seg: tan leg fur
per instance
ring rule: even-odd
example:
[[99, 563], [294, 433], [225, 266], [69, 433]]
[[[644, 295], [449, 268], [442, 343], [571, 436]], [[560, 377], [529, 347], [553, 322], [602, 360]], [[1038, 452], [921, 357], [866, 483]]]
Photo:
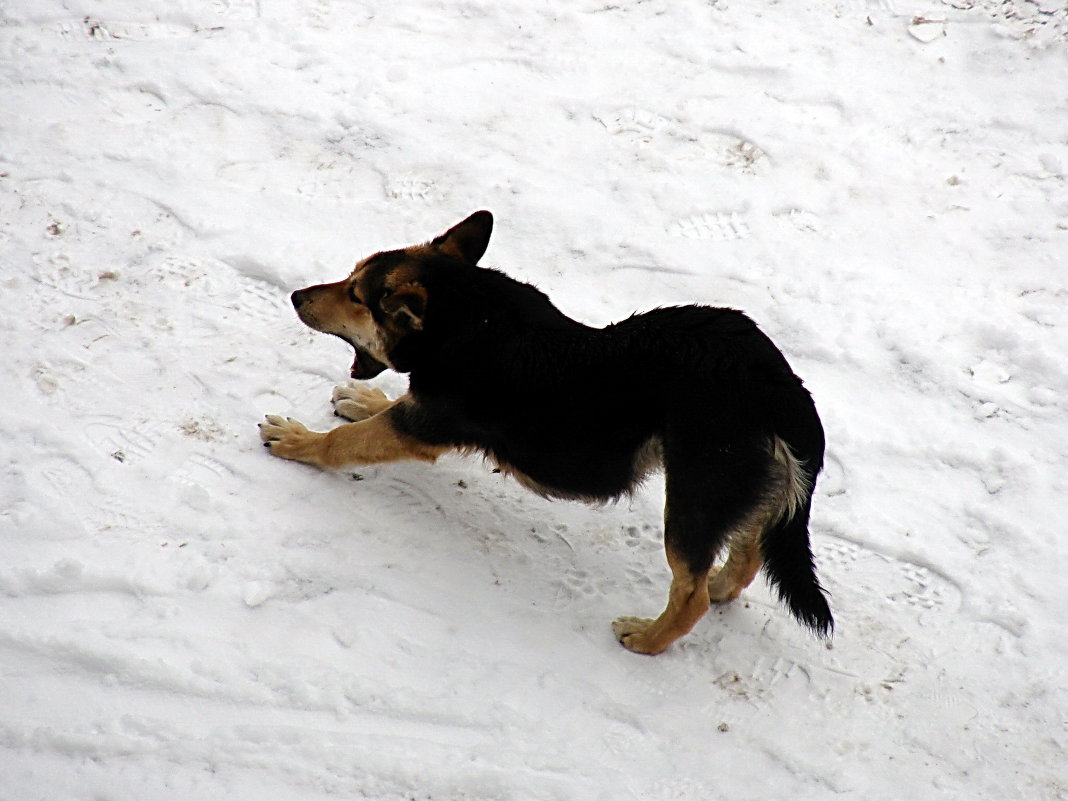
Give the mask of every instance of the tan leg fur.
[[313, 432], [297, 421], [270, 415], [260, 425], [261, 438], [274, 456], [327, 468], [336, 468], [344, 465], [369, 464], [406, 460], [435, 461], [438, 456], [447, 451], [448, 447], [429, 445], [395, 430], [388, 415], [379, 414], [362, 421], [345, 424], [326, 433]]
[[759, 540], [763, 525], [750, 528], [735, 536], [732, 541], [727, 561], [722, 567], [712, 573], [709, 583], [709, 599], [714, 602], [722, 602], [734, 600], [754, 579], [762, 564]]
[[622, 617], [613, 622], [613, 629], [619, 642], [631, 651], [646, 654], [659, 654], [678, 638], [689, 632], [707, 611], [710, 605], [708, 590], [709, 571], [694, 575], [681, 559], [676, 557], [669, 548], [666, 556], [673, 575], [667, 606], [656, 620], [628, 617]]

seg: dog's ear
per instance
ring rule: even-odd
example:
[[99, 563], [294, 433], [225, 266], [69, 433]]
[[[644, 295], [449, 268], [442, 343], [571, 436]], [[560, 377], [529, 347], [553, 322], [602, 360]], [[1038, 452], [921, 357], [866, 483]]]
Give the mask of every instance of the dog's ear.
[[461, 259], [472, 265], [476, 265], [487, 249], [493, 225], [493, 215], [488, 211], [482, 210], [476, 212], [463, 221], [432, 241], [431, 245], [448, 254]]
[[427, 294], [425, 289], [420, 283], [412, 282], [398, 287], [380, 301], [381, 310], [403, 322], [412, 329], [417, 330], [422, 329], [426, 308]]

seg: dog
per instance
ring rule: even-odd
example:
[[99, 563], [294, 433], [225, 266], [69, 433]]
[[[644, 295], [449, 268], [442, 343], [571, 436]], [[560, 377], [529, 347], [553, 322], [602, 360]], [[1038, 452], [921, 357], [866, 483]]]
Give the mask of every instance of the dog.
[[[603, 328], [590, 327], [565, 316], [539, 289], [477, 264], [489, 246], [493, 215], [481, 210], [426, 244], [380, 252], [360, 261], [344, 280], [298, 290], [290, 297], [300, 320], [313, 329], [342, 338], [355, 349], [350, 376], [362, 382], [389, 368], [409, 375], [409, 391], [397, 400], [356, 381], [333, 391], [335, 413], [352, 421], [325, 433], [312, 432], [295, 420], [271, 415], [260, 425], [261, 439], [273, 455], [326, 468], [410, 460], [432, 461], [449, 450], [482, 454], [521, 484], [545, 497], [602, 502], [632, 493], [652, 470], [664, 470], [666, 491], [664, 542], [672, 577], [666, 608], [656, 619], [620, 617], [612, 625], [617, 640], [632, 652], [657, 655], [692, 628], [713, 603], [736, 599], [761, 568], [795, 618], [821, 637], [830, 637], [834, 620], [816, 574], [807, 531], [813, 491], [823, 463], [825, 435], [811, 395], [769, 338], [742, 311], [693, 305], [655, 309]], [[728, 557], [719, 569], [713, 565], [724, 548]]]

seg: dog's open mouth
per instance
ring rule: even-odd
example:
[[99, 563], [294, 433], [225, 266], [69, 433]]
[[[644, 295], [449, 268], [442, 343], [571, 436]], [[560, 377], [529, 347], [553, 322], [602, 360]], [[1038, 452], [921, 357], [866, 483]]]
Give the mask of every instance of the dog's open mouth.
[[354, 357], [350, 370], [351, 378], [360, 380], [373, 378], [386, 369], [387, 365], [377, 360], [366, 351], [353, 343]]

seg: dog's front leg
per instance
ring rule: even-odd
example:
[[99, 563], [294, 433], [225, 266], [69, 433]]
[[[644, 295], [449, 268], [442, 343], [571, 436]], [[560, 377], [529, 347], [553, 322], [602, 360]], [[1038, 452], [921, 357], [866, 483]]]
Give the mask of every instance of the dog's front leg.
[[347, 385], [335, 387], [332, 394], [332, 402], [337, 416], [356, 422], [364, 420], [384, 411], [400, 401], [392, 401], [379, 389], [371, 387], [362, 382], [352, 381]]
[[265, 423], [260, 424], [261, 439], [272, 454], [287, 459], [330, 468], [356, 464], [373, 464], [403, 460], [418, 460], [432, 462], [448, 448], [430, 445], [397, 430], [388, 415], [377, 415], [366, 420], [343, 425], [326, 433], [310, 431], [298, 421], [268, 414]]

